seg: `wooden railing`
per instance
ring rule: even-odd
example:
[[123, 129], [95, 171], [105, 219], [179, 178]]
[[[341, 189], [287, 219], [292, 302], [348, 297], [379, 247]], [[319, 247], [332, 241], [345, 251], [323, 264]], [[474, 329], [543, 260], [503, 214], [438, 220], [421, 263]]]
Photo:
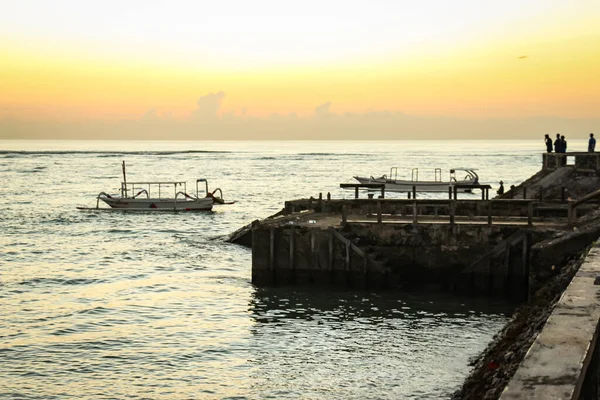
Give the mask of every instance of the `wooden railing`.
[[[486, 204], [485, 213], [476, 213], [476, 215], [467, 215], [457, 214], [457, 201], [453, 200], [445, 200], [438, 199], [434, 200], [399, 200], [398, 203], [403, 205], [410, 204], [412, 207], [412, 212], [410, 215], [414, 224], [419, 223], [419, 217], [431, 217], [431, 214], [419, 214], [419, 208], [430, 206], [448, 208], [447, 221], [453, 226], [456, 222], [456, 217], [460, 216], [483, 217], [487, 217], [487, 224], [491, 226], [496, 218], [501, 217], [493, 214], [493, 204], [511, 204], [509, 200], [491, 200], [481, 201], [477, 200], [478, 204]], [[513, 200], [521, 205], [527, 204], [527, 215], [521, 217], [526, 217], [528, 226], [533, 225], [534, 205], [534, 200]], [[375, 211], [369, 206], [368, 216], [376, 215], [377, 223], [382, 223], [384, 214], [383, 211], [382, 202], [378, 200], [374, 204]], [[349, 209], [348, 205], [343, 204], [341, 208], [342, 220], [342, 226], [348, 222]], [[436, 218], [441, 215], [436, 213]]]
[[543, 169], [548, 170], [554, 170], [563, 167], [571, 167], [578, 171], [583, 171], [594, 172], [600, 170], [600, 153], [596, 152], [591, 153], [589, 152], [570, 152], [566, 153], [543, 153]]
[[577, 217], [577, 207], [591, 200], [600, 198], [600, 190], [597, 190], [577, 200], [570, 200], [568, 203], [568, 220], [569, 224], [575, 224]]

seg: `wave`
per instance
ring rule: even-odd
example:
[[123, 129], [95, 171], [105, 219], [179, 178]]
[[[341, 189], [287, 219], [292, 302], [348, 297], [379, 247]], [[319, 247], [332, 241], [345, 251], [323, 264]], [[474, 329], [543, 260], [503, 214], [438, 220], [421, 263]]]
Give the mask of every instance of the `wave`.
[[314, 152], [310, 153], [299, 153], [296, 155], [301, 156], [339, 156], [343, 157], [352, 156], [363, 156], [366, 154], [360, 153], [339, 153], [337, 152], [333, 153], [329, 153]]
[[20, 285], [33, 286], [44, 285], [42, 286], [51, 285], [86, 285], [99, 283], [103, 283], [106, 281], [103, 279], [95, 279], [79, 278], [71, 279], [49, 278], [33, 278], [31, 279], [22, 281], [17, 283]]
[[73, 155], [71, 154], [80, 155], [97, 155], [101, 156], [114, 155], [165, 155], [188, 154], [212, 154], [235, 153], [232, 151], [208, 150], [180, 150], [158, 151], [122, 151], [104, 150], [100, 151], [80, 150], [63, 150], [35, 151], [13, 150], [0, 150], [0, 155], [14, 156], [15, 155]]

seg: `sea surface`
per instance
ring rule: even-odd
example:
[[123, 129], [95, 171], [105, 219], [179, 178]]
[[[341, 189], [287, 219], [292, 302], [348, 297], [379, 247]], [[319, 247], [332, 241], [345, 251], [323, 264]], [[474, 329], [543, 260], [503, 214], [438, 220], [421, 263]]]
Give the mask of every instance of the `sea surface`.
[[[353, 197], [353, 193], [339, 189], [339, 183], [351, 181], [353, 175], [381, 176], [397, 165], [400, 176], [410, 177], [412, 168], [419, 168], [419, 179], [433, 179], [434, 168], [441, 168], [445, 178], [451, 167], [476, 167], [482, 182], [517, 184], [541, 169], [542, 141], [326, 141], [322, 142], [114, 141], [0, 141], [0, 399], [387, 399], [448, 398], [469, 372], [468, 360], [479, 353], [508, 319], [509, 306], [439, 294], [317, 290], [308, 288], [258, 289], [251, 284], [251, 250], [224, 242], [222, 237], [257, 218], [264, 218], [280, 210], [285, 200], [312, 196]], [[236, 200], [233, 205], [215, 207], [214, 213], [135, 213], [79, 211], [76, 206], [95, 207], [98, 192], [117, 193], [122, 179], [121, 161], [126, 161], [128, 181], [187, 181], [192, 192], [196, 178], [207, 178], [211, 189], [221, 187], [226, 200]]]

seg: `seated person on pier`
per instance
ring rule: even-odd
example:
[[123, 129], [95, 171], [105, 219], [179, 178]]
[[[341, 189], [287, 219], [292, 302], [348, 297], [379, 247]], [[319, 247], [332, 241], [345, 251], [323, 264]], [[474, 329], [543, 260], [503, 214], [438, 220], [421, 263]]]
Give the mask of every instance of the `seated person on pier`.
[[503, 181], [500, 181], [500, 186], [498, 190], [497, 189], [497, 194], [500, 195], [504, 194], [504, 192]]

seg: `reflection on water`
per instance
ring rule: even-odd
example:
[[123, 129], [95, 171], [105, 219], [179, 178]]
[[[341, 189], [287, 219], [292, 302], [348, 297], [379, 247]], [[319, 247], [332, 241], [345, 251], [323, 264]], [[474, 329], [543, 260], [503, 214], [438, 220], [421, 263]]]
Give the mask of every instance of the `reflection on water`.
[[[446, 170], [471, 160], [484, 181], [518, 182], [539, 169], [538, 143], [460, 142], [193, 142], [0, 142], [0, 198], [5, 199], [0, 222], [0, 398], [198, 399], [241, 398], [387, 399], [447, 397], [468, 373], [467, 359], [481, 351], [506, 319], [504, 310], [448, 297], [411, 294], [313, 291], [285, 289], [258, 290], [251, 285], [251, 251], [217, 239], [258, 218], [262, 218], [280, 210], [285, 200], [330, 192], [334, 198], [354, 195], [338, 187], [354, 175], [386, 173], [390, 167], [436, 166]], [[75, 206], [95, 206], [97, 193], [119, 191], [122, 159], [126, 159], [130, 178], [143, 181], [209, 179], [210, 186], [220, 186], [234, 205], [216, 208], [214, 213], [100, 213], [76, 211]]]
[[501, 328], [511, 310], [505, 305], [493, 305], [471, 301], [465, 303], [452, 296], [425, 294], [362, 293], [301, 291], [285, 289], [263, 289], [255, 292], [249, 308], [255, 323], [251, 329], [255, 343], [252, 361], [257, 367], [253, 372], [253, 389], [275, 398], [296, 397], [321, 398], [447, 398], [465, 376], [468, 359], [482, 350], [489, 340], [489, 331]]

